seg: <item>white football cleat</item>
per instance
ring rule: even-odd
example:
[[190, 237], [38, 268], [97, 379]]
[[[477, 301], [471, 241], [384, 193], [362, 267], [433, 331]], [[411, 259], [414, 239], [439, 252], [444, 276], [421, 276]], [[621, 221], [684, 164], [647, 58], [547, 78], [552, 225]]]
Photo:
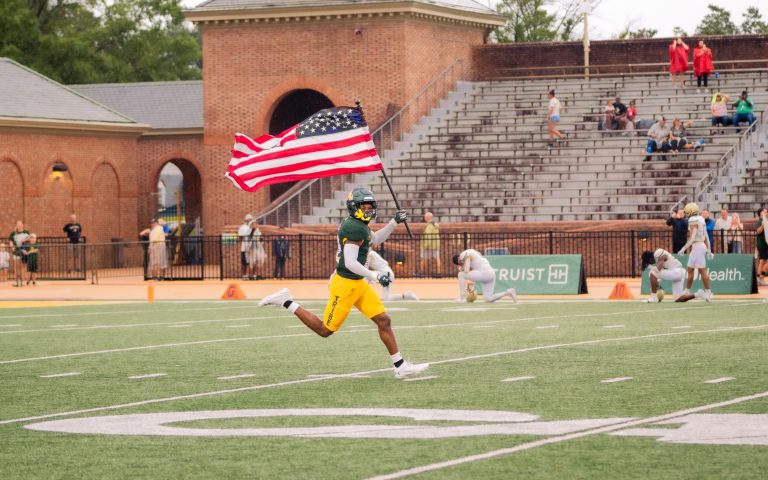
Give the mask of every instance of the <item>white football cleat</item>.
[[403, 299], [405, 300], [418, 301], [419, 299], [417, 295], [414, 292], [410, 291], [406, 291], [403, 295]]
[[416, 375], [423, 372], [429, 368], [429, 363], [413, 364], [409, 361], [405, 361], [398, 367], [394, 367], [394, 375], [396, 379], [401, 379]]
[[695, 298], [703, 300], [707, 302], [711, 302], [711, 298], [704, 290], [698, 289], [694, 294]]
[[514, 303], [518, 303], [518, 299], [516, 291], [514, 288], [510, 288], [506, 290], [506, 292], [512, 300]]
[[646, 300], [647, 303], [659, 303], [659, 299], [657, 295], [652, 293], [649, 296]]
[[455, 299], [452, 301], [455, 303], [466, 303], [466, 298], [459, 297]]
[[292, 300], [292, 296], [290, 292], [287, 288], [283, 288], [277, 292], [266, 296], [258, 304], [259, 307], [265, 307], [263, 306], [273, 305], [282, 307], [285, 302], [289, 300]]

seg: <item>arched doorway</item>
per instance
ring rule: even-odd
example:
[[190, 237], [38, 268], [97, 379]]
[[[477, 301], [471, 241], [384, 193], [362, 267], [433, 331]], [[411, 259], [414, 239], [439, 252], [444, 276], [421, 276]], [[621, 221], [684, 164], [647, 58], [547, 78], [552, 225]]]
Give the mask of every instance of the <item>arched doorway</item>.
[[[0, 184], [3, 186], [0, 189], [0, 218], [0, 224], [3, 228], [3, 235], [5, 235], [5, 229], [10, 230], [17, 220], [25, 220], [23, 177], [21, 172], [17, 165], [13, 161], [0, 159]], [[8, 237], [3, 237], [3, 242]]]
[[[304, 120], [313, 114], [320, 110], [334, 106], [331, 100], [321, 93], [310, 89], [299, 89], [291, 92], [284, 96], [277, 105], [274, 110], [269, 123], [269, 134], [276, 135]], [[289, 183], [276, 184], [270, 186], [270, 201], [273, 201], [292, 187], [296, 182], [287, 182]]]
[[159, 172], [156, 184], [157, 189], [150, 200], [151, 210], [151, 217], [163, 218], [172, 229], [180, 225], [184, 228], [183, 235], [200, 235], [202, 222], [202, 187], [200, 173], [193, 163], [187, 160], [180, 158], [166, 162]]

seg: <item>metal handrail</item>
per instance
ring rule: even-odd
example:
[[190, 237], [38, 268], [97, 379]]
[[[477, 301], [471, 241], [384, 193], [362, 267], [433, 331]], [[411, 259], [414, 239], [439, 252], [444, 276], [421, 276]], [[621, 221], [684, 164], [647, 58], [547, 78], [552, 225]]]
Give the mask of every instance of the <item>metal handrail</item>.
[[[422, 112], [428, 113], [458, 81], [466, 80], [469, 72], [465, 67], [463, 59], [458, 59], [440, 72], [417, 92], [407, 103], [372, 132], [371, 136], [382, 157], [385, 157], [384, 152], [403, 137], [406, 126], [410, 127], [422, 116]], [[313, 190], [321, 202], [329, 194], [337, 190], [336, 185], [342, 188], [345, 182], [352, 179], [357, 174], [347, 174], [338, 176], [314, 179], [310, 180], [278, 205], [258, 213], [254, 220], [260, 224], [291, 225], [291, 207], [296, 206], [298, 215], [302, 214], [304, 203], [301, 198], [308, 195], [307, 206], [312, 206]], [[415, 113], [406, 118], [413, 107]], [[280, 215], [283, 210], [287, 210], [284, 217]], [[443, 96], [438, 97], [441, 91]]]

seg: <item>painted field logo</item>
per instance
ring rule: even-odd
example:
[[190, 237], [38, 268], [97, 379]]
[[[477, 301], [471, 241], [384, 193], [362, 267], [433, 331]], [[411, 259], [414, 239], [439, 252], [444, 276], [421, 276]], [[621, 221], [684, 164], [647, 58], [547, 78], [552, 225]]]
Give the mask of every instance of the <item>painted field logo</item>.
[[[266, 437], [408, 439], [434, 439], [494, 435], [525, 435], [554, 436], [607, 426], [617, 426], [633, 418], [610, 418], [556, 421], [539, 421], [536, 415], [518, 412], [470, 410], [401, 409], [375, 408], [321, 408], [317, 409], [276, 409], [173, 412], [76, 418], [29, 424], [25, 428], [38, 431], [81, 434], [222, 437], [241, 437], [245, 436]], [[768, 414], [693, 414], [662, 422], [658, 425], [681, 425], [677, 428], [629, 428], [608, 433], [617, 436], [640, 436], [657, 437], [659, 441], [672, 443], [768, 446]], [[282, 428], [236, 428], [196, 427], [189, 422], [237, 419], [271, 418], [276, 417], [308, 417], [308, 423], [320, 417], [384, 417], [410, 419], [402, 424], [367, 424], [362, 420], [355, 425], [348, 424]], [[436, 421], [464, 422], [459, 425], [440, 426], [418, 423]], [[173, 425], [182, 422], [187, 425]]]

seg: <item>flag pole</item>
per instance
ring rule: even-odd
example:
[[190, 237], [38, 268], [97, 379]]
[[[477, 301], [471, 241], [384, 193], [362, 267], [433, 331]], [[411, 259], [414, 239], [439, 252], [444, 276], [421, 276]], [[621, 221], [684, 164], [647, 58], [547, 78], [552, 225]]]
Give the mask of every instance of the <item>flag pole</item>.
[[[401, 210], [400, 204], [394, 191], [387, 175], [382, 160], [382, 167], [381, 172], [388, 188], [393, 199], [397, 210]], [[409, 236], [411, 240], [414, 238], [407, 221], [403, 222]], [[362, 114], [363, 114], [360, 100], [355, 100], [356, 109]]]

